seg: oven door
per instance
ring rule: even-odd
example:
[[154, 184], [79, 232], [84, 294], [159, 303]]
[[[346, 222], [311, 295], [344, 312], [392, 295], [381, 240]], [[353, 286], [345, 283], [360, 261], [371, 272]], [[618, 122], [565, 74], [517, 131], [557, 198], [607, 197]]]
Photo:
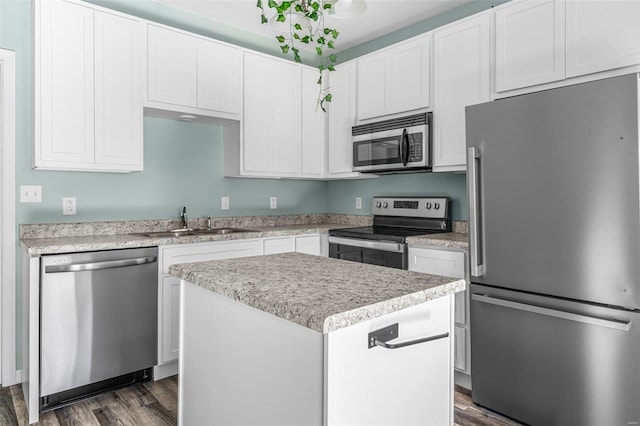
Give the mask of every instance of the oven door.
[[329, 248], [329, 257], [333, 258], [401, 269], [408, 269], [408, 257], [406, 244], [383, 241], [376, 241], [328, 236]]

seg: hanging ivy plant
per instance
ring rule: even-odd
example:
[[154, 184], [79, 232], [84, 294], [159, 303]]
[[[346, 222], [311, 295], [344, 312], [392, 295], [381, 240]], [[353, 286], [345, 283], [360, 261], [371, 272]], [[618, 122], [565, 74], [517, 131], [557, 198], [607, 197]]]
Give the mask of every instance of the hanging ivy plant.
[[[333, 71], [337, 58], [336, 54], [331, 52], [335, 49], [335, 41], [340, 34], [337, 30], [325, 27], [324, 22], [324, 13], [331, 10], [335, 0], [300, 0], [284, 1], [266, 0], [268, 8], [273, 9], [276, 13], [272, 19], [285, 30], [285, 34], [280, 34], [275, 37], [278, 42], [283, 53], [292, 55], [295, 62], [301, 62], [300, 51], [297, 46], [301, 46], [297, 43], [315, 46], [315, 51], [321, 61], [318, 67], [320, 75], [317, 82], [320, 86], [318, 100], [319, 107], [326, 112], [324, 102], [331, 102], [332, 96], [328, 89], [323, 88], [323, 80], [322, 76], [324, 70]], [[261, 9], [261, 24], [270, 23], [265, 14], [265, 8], [262, 0], [257, 0], [257, 7]]]

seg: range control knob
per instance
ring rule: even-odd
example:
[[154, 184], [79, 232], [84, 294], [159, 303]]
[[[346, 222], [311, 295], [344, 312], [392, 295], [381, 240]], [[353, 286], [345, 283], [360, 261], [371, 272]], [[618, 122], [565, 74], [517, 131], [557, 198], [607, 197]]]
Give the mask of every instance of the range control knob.
[[388, 202], [384, 202], [383, 205], [384, 208], [387, 208], [388, 206]]
[[434, 209], [437, 210], [440, 208], [440, 204], [439, 203], [435, 203], [434, 205]]
[[376, 208], [380, 208], [382, 205], [383, 204], [379, 201], [377, 201], [376, 204]]
[[432, 206], [430, 202], [427, 202], [426, 205], [426, 209], [431, 209]]

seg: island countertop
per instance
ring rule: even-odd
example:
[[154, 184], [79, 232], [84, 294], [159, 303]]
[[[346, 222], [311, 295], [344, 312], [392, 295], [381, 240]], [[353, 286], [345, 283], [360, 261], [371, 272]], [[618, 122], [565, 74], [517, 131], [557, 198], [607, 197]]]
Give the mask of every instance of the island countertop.
[[358, 323], [464, 290], [466, 286], [465, 280], [425, 274], [403, 270], [298, 253], [284, 253], [272, 255], [173, 265], [169, 270], [170, 274], [196, 285], [300, 325], [322, 333], [328, 333]]

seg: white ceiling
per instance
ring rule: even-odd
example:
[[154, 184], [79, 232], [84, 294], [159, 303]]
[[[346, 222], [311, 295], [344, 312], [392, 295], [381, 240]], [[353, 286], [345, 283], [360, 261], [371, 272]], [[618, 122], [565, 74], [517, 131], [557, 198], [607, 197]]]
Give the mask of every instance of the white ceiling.
[[[356, 18], [346, 20], [327, 16], [325, 20], [325, 26], [339, 30], [340, 35], [336, 42], [336, 51], [340, 51], [371, 40], [469, 3], [474, 0], [366, 0], [367, 8], [364, 14]], [[256, 0], [159, 0], [160, 3], [176, 8], [264, 37], [273, 37], [274, 33], [269, 25], [261, 25], [260, 20], [260, 9], [256, 7]], [[267, 0], [263, 0], [266, 8], [266, 4]]]

